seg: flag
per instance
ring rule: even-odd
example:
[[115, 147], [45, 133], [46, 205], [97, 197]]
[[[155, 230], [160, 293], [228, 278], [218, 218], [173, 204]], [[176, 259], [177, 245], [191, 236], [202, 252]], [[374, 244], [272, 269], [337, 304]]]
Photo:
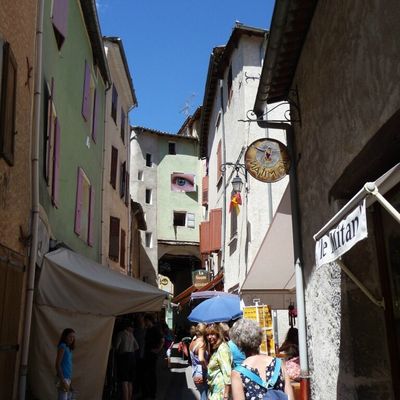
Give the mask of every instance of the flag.
[[237, 216], [240, 212], [240, 208], [239, 205], [242, 205], [242, 201], [241, 196], [239, 192], [232, 194], [230, 205], [230, 209], [229, 212], [232, 212], [233, 209], [236, 213]]

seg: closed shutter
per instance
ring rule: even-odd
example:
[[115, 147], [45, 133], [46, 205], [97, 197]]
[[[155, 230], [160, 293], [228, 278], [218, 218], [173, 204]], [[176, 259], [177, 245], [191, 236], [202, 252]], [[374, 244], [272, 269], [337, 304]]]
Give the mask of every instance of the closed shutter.
[[11, 49], [9, 43], [5, 42], [3, 48], [3, 67], [1, 93], [0, 116], [0, 154], [10, 166], [14, 164], [14, 136], [16, 132], [15, 125], [16, 103], [17, 63]]
[[111, 162], [110, 171], [110, 182], [113, 188], [116, 189], [117, 172], [118, 158], [118, 149], [112, 146]]
[[221, 139], [218, 144], [217, 151], [217, 184], [222, 176], [221, 168], [222, 164], [222, 154]]
[[120, 221], [119, 219], [114, 217], [110, 217], [109, 243], [109, 258], [115, 261], [118, 261], [119, 255], [119, 241], [120, 225]]
[[221, 231], [222, 225], [222, 209], [212, 209], [210, 212], [210, 250], [213, 251], [219, 251], [221, 248], [222, 242], [221, 237], [222, 229]]
[[53, 4], [52, 21], [53, 26], [56, 31], [56, 36], [57, 42], [59, 49], [60, 49], [67, 35], [68, 9], [68, 4], [69, 0], [53, 0]]
[[121, 229], [121, 237], [120, 256], [120, 266], [123, 268], [125, 268], [125, 261], [126, 243], [126, 235], [125, 230]]
[[88, 232], [88, 244], [93, 247], [94, 241], [95, 232], [94, 227], [94, 215], [95, 209], [94, 211], [95, 201], [95, 190], [93, 186], [91, 184], [90, 189], [90, 194], [89, 211]]
[[96, 142], [97, 137], [98, 125], [98, 118], [99, 104], [99, 100], [97, 90], [96, 88], [94, 91], [94, 99], [93, 110], [92, 129], [92, 133], [91, 133], [93, 141]]
[[82, 202], [82, 193], [83, 175], [82, 171], [79, 167], [78, 170], [77, 182], [76, 197], [75, 217], [74, 232], [78, 235], [82, 234], [81, 233], [81, 216], [83, 203]]
[[199, 230], [200, 232], [200, 253], [203, 254], [209, 254], [210, 252], [210, 223], [209, 221], [205, 221], [200, 224]]
[[87, 61], [85, 61], [84, 82], [83, 90], [82, 111], [82, 115], [86, 121], [88, 120], [90, 111], [90, 67]]
[[59, 208], [59, 182], [60, 160], [60, 142], [61, 138], [60, 131], [60, 125], [57, 117], [54, 124], [54, 143], [53, 164], [53, 168], [52, 191], [52, 202], [55, 207]]
[[208, 194], [209, 180], [209, 176], [204, 176], [202, 179], [202, 205], [204, 205], [204, 206], [208, 204]]

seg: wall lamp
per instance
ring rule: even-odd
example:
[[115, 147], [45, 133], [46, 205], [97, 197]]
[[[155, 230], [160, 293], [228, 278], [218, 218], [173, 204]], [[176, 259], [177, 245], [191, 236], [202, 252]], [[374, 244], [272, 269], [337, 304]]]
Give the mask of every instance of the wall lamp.
[[236, 176], [231, 180], [232, 188], [234, 193], [239, 193], [242, 191], [243, 185], [243, 181], [239, 175], [239, 172], [244, 178], [246, 183], [247, 181], [247, 171], [244, 164], [227, 162], [227, 163], [222, 164], [220, 170], [224, 175], [227, 170], [227, 168], [232, 168], [235, 172], [236, 170]]

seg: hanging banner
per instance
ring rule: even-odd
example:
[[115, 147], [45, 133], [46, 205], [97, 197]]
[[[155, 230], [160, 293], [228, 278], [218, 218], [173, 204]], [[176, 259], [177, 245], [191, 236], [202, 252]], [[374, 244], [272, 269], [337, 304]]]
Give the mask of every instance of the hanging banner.
[[358, 206], [341, 221], [339, 222], [337, 226], [326, 233], [326, 234], [316, 241], [315, 253], [316, 259], [316, 264], [317, 268], [327, 263], [332, 262], [344, 254], [355, 245], [355, 244], [368, 236], [366, 216], [366, 203], [364, 199]]

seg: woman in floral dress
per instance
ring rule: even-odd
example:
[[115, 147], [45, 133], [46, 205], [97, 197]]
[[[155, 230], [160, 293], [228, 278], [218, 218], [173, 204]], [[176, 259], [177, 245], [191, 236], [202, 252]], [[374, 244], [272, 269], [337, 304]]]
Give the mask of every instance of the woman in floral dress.
[[225, 341], [222, 330], [218, 323], [209, 324], [206, 330], [206, 338], [210, 348], [211, 355], [208, 366], [208, 400], [228, 400], [230, 395], [232, 355], [228, 345]]

